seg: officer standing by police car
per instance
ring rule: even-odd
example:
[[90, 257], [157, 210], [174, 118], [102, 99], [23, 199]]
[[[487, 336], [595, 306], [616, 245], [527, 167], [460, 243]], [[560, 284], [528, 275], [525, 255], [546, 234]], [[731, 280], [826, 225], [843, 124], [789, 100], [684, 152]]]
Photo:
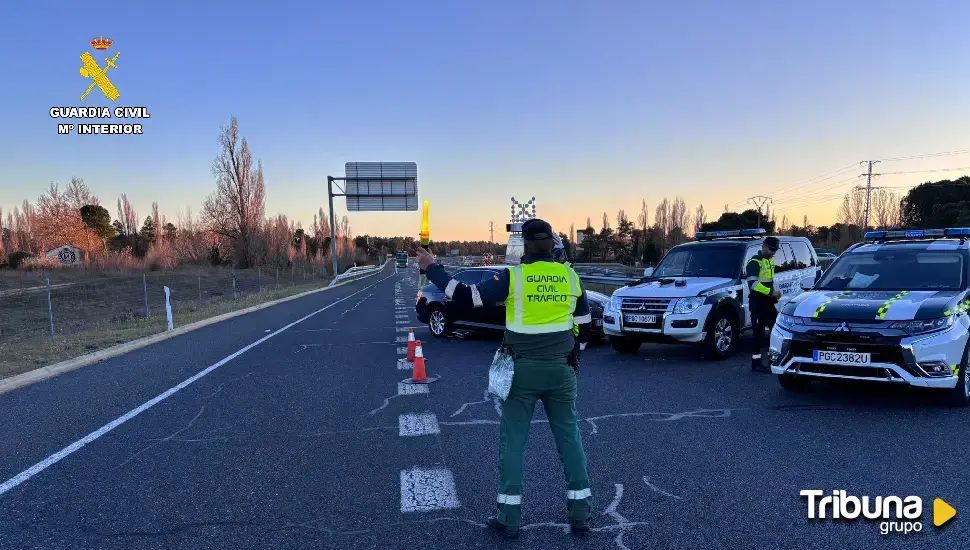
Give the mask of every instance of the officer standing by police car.
[[753, 371], [771, 373], [771, 369], [762, 363], [762, 352], [765, 347], [765, 331], [772, 328], [778, 313], [775, 305], [781, 297], [781, 292], [774, 289], [774, 263], [773, 258], [780, 245], [779, 241], [776, 237], [768, 236], [763, 241], [761, 251], [751, 258], [746, 265], [746, 278], [750, 287], [749, 300], [749, 308], [752, 319], [753, 335], [752, 363], [751, 367]]
[[[514, 374], [510, 392], [502, 407], [500, 455], [500, 491], [498, 495], [498, 515], [488, 520], [488, 526], [498, 534], [511, 538], [518, 537], [520, 526], [524, 452], [536, 402], [542, 401], [564, 467], [567, 484], [567, 507], [572, 533], [582, 535], [588, 534], [592, 500], [585, 452], [583, 448], [576, 405], [579, 356], [589, 338], [591, 316], [587, 300], [578, 276], [573, 269], [556, 261], [553, 255], [555, 238], [551, 226], [543, 220], [533, 219], [524, 223], [521, 228], [525, 249], [521, 264], [509, 268], [483, 283], [468, 286], [450, 277], [426, 250], [418, 249], [416, 254], [419, 267], [427, 271], [428, 280], [439, 288], [460, 308], [482, 307], [484, 303], [506, 302], [506, 329], [503, 345], [510, 348], [514, 361]], [[574, 323], [580, 326], [574, 333]]]

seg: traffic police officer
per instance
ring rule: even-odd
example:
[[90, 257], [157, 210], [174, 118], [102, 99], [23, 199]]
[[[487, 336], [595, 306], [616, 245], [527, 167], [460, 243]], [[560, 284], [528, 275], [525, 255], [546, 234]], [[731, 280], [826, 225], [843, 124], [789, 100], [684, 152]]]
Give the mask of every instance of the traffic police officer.
[[[487, 520], [489, 527], [503, 536], [516, 537], [520, 527], [524, 452], [536, 402], [542, 401], [564, 467], [567, 484], [567, 507], [572, 532], [579, 535], [588, 534], [592, 502], [586, 458], [579, 429], [576, 403], [579, 356], [589, 338], [590, 309], [578, 276], [571, 268], [556, 262], [553, 256], [554, 242], [552, 227], [544, 220], [532, 219], [522, 225], [525, 253], [521, 264], [509, 268], [485, 282], [469, 286], [451, 278], [428, 252], [417, 250], [418, 265], [427, 271], [428, 280], [442, 290], [460, 308], [482, 307], [484, 303], [506, 302], [506, 329], [503, 345], [510, 347], [514, 361], [514, 377], [509, 395], [503, 404], [500, 428], [500, 492], [498, 496], [498, 515]], [[580, 326], [574, 333], [574, 323]]]
[[754, 340], [752, 354], [752, 370], [759, 372], [771, 372], [769, 367], [765, 366], [762, 361], [762, 352], [765, 346], [765, 331], [773, 326], [777, 315], [775, 305], [781, 296], [780, 291], [774, 289], [774, 265], [773, 258], [779, 247], [779, 241], [776, 237], [768, 236], [763, 241], [761, 251], [751, 258], [746, 265], [746, 277], [751, 289], [749, 296], [749, 307], [752, 320]]

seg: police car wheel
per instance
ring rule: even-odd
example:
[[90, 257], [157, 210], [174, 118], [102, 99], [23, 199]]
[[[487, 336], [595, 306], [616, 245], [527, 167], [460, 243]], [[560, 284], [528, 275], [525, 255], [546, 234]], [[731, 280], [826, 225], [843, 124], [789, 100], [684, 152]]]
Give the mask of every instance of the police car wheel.
[[947, 393], [945, 401], [947, 405], [955, 407], [965, 407], [970, 406], [970, 373], [967, 372], [970, 367], [970, 342], [966, 349], [959, 367], [957, 383], [953, 389], [943, 390]]
[[705, 342], [708, 352], [713, 359], [723, 359], [728, 357], [733, 353], [739, 333], [736, 318], [727, 311], [722, 309], [714, 312], [710, 320]]
[[448, 320], [445, 310], [441, 307], [436, 305], [430, 308], [428, 314], [428, 325], [431, 332], [435, 337], [443, 338], [451, 334], [452, 330], [451, 324]]

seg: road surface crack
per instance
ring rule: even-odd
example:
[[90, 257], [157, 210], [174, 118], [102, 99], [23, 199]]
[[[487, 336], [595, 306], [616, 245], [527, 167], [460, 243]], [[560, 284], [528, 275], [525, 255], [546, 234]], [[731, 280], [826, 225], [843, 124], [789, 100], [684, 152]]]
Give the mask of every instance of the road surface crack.
[[116, 465], [116, 470], [124, 466], [140, 455], [149, 450], [154, 448], [163, 443], [174, 440], [179, 435], [191, 429], [197, 420], [201, 417], [205, 410], [205, 406], [203, 406], [197, 414], [191, 419], [187, 425], [168, 436], [160, 439], [153, 440], [153, 443], [140, 450], [133, 454], [117, 466]]

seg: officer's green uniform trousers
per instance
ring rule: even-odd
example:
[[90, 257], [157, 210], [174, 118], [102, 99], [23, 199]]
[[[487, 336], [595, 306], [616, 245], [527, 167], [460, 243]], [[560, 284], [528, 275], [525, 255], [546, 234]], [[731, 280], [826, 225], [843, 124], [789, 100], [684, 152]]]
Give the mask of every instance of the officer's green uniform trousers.
[[[503, 403], [500, 430], [500, 492], [498, 496], [498, 520], [505, 525], [517, 528], [521, 522], [521, 501], [523, 489], [523, 465], [525, 448], [537, 400], [542, 402], [565, 470], [567, 505], [570, 520], [589, 520], [592, 500], [587, 469], [587, 461], [578, 424], [578, 414], [575, 403], [577, 392], [577, 374], [566, 362], [575, 342], [574, 330], [563, 323], [561, 318], [547, 313], [541, 321], [565, 329], [554, 332], [525, 334], [513, 331], [517, 326], [523, 330], [531, 330], [514, 320], [516, 283], [522, 288], [522, 278], [517, 280], [513, 270], [511, 287], [506, 305], [508, 314], [505, 344], [512, 348], [515, 359], [515, 371], [509, 396]], [[546, 269], [552, 263], [543, 262], [524, 267], [527, 272]], [[571, 308], [575, 303], [574, 299], [569, 306], [568, 323], [572, 323]], [[525, 314], [525, 324], [530, 323], [529, 314]], [[543, 286], [535, 288], [548, 290], [549, 286]], [[523, 294], [518, 294], [521, 303]], [[527, 293], [530, 286], [525, 283]]]

